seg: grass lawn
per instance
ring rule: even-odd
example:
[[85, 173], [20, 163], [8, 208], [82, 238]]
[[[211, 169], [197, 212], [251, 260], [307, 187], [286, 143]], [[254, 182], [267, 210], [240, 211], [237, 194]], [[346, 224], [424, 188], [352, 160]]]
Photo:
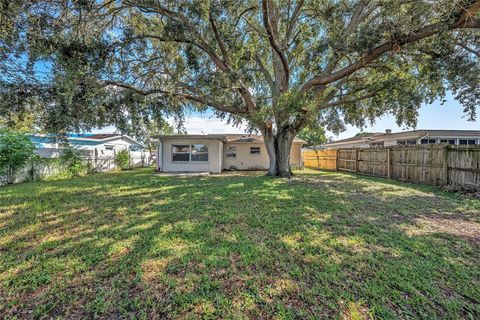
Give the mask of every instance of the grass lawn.
[[28, 183], [0, 188], [0, 313], [8, 318], [179, 318], [383, 318], [451, 318], [480, 319], [480, 201], [464, 199], [432, 187], [336, 173], [307, 171], [299, 174], [290, 182], [254, 174], [189, 177], [166, 177], [152, 174], [152, 168], [127, 172], [101, 174], [70, 180]]

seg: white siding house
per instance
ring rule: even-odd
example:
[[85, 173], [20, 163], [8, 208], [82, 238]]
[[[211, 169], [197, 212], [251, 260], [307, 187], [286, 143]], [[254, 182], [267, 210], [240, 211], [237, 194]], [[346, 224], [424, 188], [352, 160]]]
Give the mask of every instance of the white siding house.
[[321, 146], [326, 149], [355, 148], [385, 147], [397, 145], [433, 144], [438, 144], [442, 143], [454, 145], [476, 145], [480, 144], [480, 130], [416, 130], [393, 133], [387, 129], [385, 133], [372, 133], [331, 142]]
[[[134, 165], [144, 159], [149, 158], [149, 154], [144, 145], [132, 138], [126, 135], [116, 134], [71, 134], [66, 138], [66, 142], [75, 149], [81, 152], [82, 155], [89, 158], [113, 158], [120, 150], [129, 150]], [[29, 136], [30, 140], [36, 145], [36, 153], [40, 156], [46, 158], [54, 158], [60, 156], [63, 151], [65, 141], [60, 141], [53, 139], [51, 135], [39, 134], [34, 134]]]

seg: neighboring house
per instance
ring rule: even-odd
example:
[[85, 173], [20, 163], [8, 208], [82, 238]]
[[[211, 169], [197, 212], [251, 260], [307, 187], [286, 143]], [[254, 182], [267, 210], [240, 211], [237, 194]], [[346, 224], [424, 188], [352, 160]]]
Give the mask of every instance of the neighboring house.
[[[172, 172], [207, 172], [218, 173], [224, 170], [267, 170], [269, 167], [269, 158], [261, 135], [232, 134], [226, 135], [209, 134], [207, 135], [167, 135], [153, 136], [151, 140], [157, 143], [157, 171]], [[302, 139], [295, 138], [292, 145], [290, 156], [290, 163], [293, 168], [301, 168], [303, 164], [301, 152], [302, 145], [307, 144]]]
[[[148, 157], [148, 153], [143, 144], [126, 135], [116, 134], [70, 134], [67, 138], [67, 142], [84, 156], [94, 158], [94, 157], [101, 158], [114, 157], [117, 152], [125, 149], [129, 150], [134, 161], [138, 161], [142, 158]], [[52, 158], [60, 156], [64, 147], [64, 142], [60, 141], [54, 141], [51, 136], [43, 134], [34, 134], [29, 136], [30, 140], [34, 143], [37, 148], [35, 152], [42, 157], [47, 158]]]
[[442, 143], [454, 145], [476, 145], [480, 144], [480, 130], [416, 130], [393, 133], [389, 129], [384, 133], [377, 133], [365, 134], [361, 136], [357, 136], [328, 143], [322, 146], [325, 149], [352, 148], [384, 147], [398, 145], [432, 144], [438, 144]]

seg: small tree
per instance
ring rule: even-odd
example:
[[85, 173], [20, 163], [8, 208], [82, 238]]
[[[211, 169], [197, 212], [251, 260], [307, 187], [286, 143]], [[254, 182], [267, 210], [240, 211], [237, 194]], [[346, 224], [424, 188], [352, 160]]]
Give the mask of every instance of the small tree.
[[130, 167], [130, 154], [128, 150], [127, 149], [123, 149], [125, 150], [122, 150], [115, 155], [115, 159], [114, 159], [116, 166], [123, 170], [129, 169]]
[[73, 148], [70, 144], [66, 143], [62, 154], [60, 158], [66, 165], [67, 171], [71, 176], [79, 176], [87, 170], [87, 166], [83, 160], [79, 152]]
[[308, 147], [312, 148], [316, 150], [318, 149], [320, 145], [327, 142], [327, 137], [326, 137], [324, 128], [317, 125], [312, 125], [305, 128], [299, 133], [299, 137], [307, 142], [306, 147]]
[[33, 152], [35, 148], [34, 144], [29, 139], [26, 135], [10, 131], [0, 131], [0, 172], [6, 173], [8, 183], [13, 183], [16, 172], [23, 167], [34, 154]]

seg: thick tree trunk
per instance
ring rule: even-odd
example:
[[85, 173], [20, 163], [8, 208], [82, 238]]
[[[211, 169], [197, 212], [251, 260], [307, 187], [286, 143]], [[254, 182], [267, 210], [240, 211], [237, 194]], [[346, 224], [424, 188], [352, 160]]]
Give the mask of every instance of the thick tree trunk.
[[267, 128], [263, 133], [265, 144], [270, 162], [269, 169], [267, 175], [271, 176], [290, 177], [292, 175], [290, 163], [290, 153], [293, 140], [295, 135], [287, 129], [280, 129], [275, 135], [271, 128]]

